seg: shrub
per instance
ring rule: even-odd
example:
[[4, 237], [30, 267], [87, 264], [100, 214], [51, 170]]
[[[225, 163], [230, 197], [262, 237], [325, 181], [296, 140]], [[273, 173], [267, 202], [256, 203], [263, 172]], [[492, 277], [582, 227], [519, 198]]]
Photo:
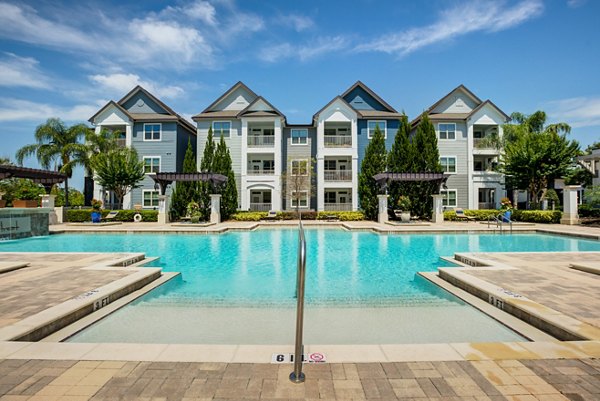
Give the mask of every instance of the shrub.
[[[298, 213], [295, 211], [282, 211], [284, 212], [279, 212], [277, 213], [277, 217], [283, 220], [297, 220], [298, 218]], [[302, 220], [316, 220], [317, 218], [317, 212], [313, 211], [301, 211]]]
[[513, 221], [527, 222], [553, 224], [559, 224], [562, 216], [562, 211], [524, 210], [514, 210], [512, 216]]
[[360, 211], [321, 211], [317, 213], [317, 220], [326, 220], [330, 218], [330, 216], [335, 216], [341, 221], [358, 221], [365, 220], [365, 214]]
[[[130, 222], [134, 222], [133, 216], [138, 213], [142, 216], [142, 222], [154, 222], [158, 221], [158, 211], [152, 210], [119, 210], [113, 221]], [[71, 209], [66, 211], [66, 217], [68, 222], [91, 222], [91, 214], [94, 209]], [[108, 210], [102, 210], [102, 217], [105, 217], [110, 211]]]
[[268, 212], [249, 212], [244, 211], [242, 212], [238, 212], [232, 215], [231, 219], [235, 221], [259, 221], [264, 218], [268, 216]]
[[580, 217], [585, 218], [585, 217], [600, 218], [600, 208], [596, 208], [588, 204], [583, 204], [579, 206], [579, 208], [578, 213]]
[[[494, 209], [481, 209], [479, 210], [464, 210], [464, 214], [468, 216], [473, 217], [478, 221], [486, 221], [490, 218], [496, 217], [501, 211]], [[461, 219], [458, 219], [454, 210], [449, 210], [444, 212], [444, 220], [451, 221], [456, 221]]]

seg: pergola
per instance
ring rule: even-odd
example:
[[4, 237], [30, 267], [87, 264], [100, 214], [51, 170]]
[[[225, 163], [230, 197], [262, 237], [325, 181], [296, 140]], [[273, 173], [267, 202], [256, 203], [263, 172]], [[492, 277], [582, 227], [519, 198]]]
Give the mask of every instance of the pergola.
[[49, 193], [53, 185], [64, 182], [67, 178], [66, 174], [52, 171], [9, 165], [0, 165], [0, 179], [17, 178], [22, 178], [29, 179], [36, 183], [43, 185], [47, 193]]
[[167, 186], [172, 184], [172, 182], [196, 182], [201, 181], [206, 182], [210, 182], [216, 185], [222, 185], [226, 183], [228, 179], [227, 177], [221, 174], [206, 172], [187, 173], [165, 172], [161, 172], [151, 175], [151, 176], [160, 189], [161, 195], [165, 195]]
[[383, 172], [385, 173], [380, 173], [374, 176], [373, 177], [380, 186], [381, 188], [385, 188], [389, 182], [434, 182], [439, 183], [440, 187], [445, 184], [449, 176], [443, 173], [401, 173]]

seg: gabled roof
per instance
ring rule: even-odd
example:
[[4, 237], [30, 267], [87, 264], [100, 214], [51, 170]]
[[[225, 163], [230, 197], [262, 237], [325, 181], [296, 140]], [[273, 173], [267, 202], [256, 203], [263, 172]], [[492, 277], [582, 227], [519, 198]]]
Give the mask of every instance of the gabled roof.
[[198, 117], [203, 114], [208, 112], [221, 101], [230, 94], [239, 88], [242, 88], [249, 92], [252, 96], [259, 97], [252, 90], [241, 81], [239, 81], [235, 84], [222, 95], [218, 98], [200, 113], [194, 116], [193, 118]]
[[96, 113], [91, 117], [87, 120], [92, 123], [93, 123], [95, 118], [111, 106], [112, 106], [118, 109], [126, 115], [129, 119], [133, 121], [134, 119], [126, 109], [124, 108], [119, 104], [111, 100]]
[[313, 121], [315, 121], [316, 120], [318, 115], [326, 109], [337, 100], [339, 100], [344, 104], [350, 109], [353, 111], [359, 113], [341, 96], [339, 95], [335, 97], [323, 107], [313, 115]]
[[348, 89], [340, 96], [344, 97], [357, 87], [359, 87], [363, 89], [364, 90], [377, 101], [391, 112], [396, 113], [398, 113], [395, 109], [386, 102], [368, 87], [363, 83], [359, 80]]
[[[117, 102], [110, 101], [88, 120], [91, 122], [101, 113], [111, 105], [117, 108], [130, 118], [133, 121], [142, 121], [146, 120], [157, 121], [167, 121], [171, 120], [176, 121], [193, 134], [196, 135], [196, 128], [189, 122], [174, 111], [159, 99], [139, 85], [138, 85]], [[152, 113], [130, 113], [122, 106], [138, 92], [142, 92], [153, 101], [162, 107], [168, 114]]]
[[[461, 84], [455, 88], [432, 105], [423, 112], [429, 114], [430, 114], [432, 110], [436, 108], [440, 104], [456, 92], [460, 90], [464, 92], [475, 101], [479, 106], [483, 101], [479, 98], [465, 86]], [[422, 113], [417, 117], [410, 122], [411, 126], [415, 125], [420, 121]], [[463, 114], [461, 113], [451, 113], [454, 114]], [[439, 113], [442, 114], [444, 113]]]
[[498, 111], [501, 114], [505, 117], [506, 121], [510, 121], [510, 116], [509, 116], [493, 103], [491, 100], [487, 99], [472, 110], [472, 112], [467, 116], [470, 117], [473, 115], [483, 107], [488, 104]]
[[[261, 96], [259, 96], [245, 108], [238, 113], [237, 116], [240, 117], [246, 115], [255, 115], [256, 117], [258, 111], [250, 111], [251, 107], [261, 101], [265, 103], [268, 107], [270, 107], [273, 112], [278, 115], [285, 118], [285, 116], [275, 107], [269, 102]], [[262, 112], [266, 112], [272, 115], [273, 113], [266, 111], [260, 111]]]

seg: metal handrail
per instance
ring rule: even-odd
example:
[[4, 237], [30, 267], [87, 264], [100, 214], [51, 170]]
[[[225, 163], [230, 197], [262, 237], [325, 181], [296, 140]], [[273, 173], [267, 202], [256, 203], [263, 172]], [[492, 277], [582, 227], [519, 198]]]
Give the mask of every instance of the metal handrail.
[[297, 303], [296, 330], [294, 361], [294, 370], [289, 377], [292, 382], [297, 383], [303, 383], [306, 377], [302, 371], [303, 356], [304, 352], [303, 347], [303, 324], [304, 304], [305, 282], [306, 256], [306, 242], [300, 214], [299, 231], [299, 239], [297, 263], [297, 289], [296, 287]]
[[490, 222], [495, 222], [497, 228], [499, 227], [501, 232], [503, 231], [504, 223], [508, 223], [509, 225], [510, 233], [512, 233], [513, 229], [512, 220], [509, 218], [506, 219], [509, 221], [504, 221], [505, 217], [503, 213], [501, 213], [494, 217], [489, 217], [487, 222], [489, 223], [487, 225], [489, 229], [490, 227]]

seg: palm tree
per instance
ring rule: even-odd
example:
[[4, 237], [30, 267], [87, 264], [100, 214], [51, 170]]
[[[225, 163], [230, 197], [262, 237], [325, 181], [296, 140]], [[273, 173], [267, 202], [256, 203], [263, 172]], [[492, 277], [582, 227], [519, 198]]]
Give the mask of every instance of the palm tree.
[[34, 135], [36, 143], [24, 146], [16, 152], [16, 162], [21, 165], [26, 157], [35, 155], [41, 166], [46, 169], [51, 169], [54, 165], [57, 170], [67, 175], [65, 182], [65, 206], [69, 206], [68, 199], [68, 179], [72, 176], [74, 164], [74, 158], [80, 149], [81, 141], [89, 131], [89, 127], [84, 124], [79, 124], [68, 127], [58, 118], [49, 118], [45, 123], [38, 126], [35, 131]]

